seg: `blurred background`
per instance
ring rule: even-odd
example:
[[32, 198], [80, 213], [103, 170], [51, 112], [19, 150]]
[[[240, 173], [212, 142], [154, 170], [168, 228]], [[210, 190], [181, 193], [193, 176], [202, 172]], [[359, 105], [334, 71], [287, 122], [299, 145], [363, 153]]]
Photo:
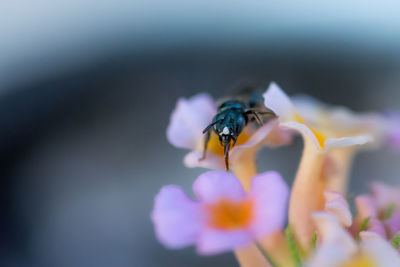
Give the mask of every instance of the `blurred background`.
[[[315, 1], [242, 1], [124, 0], [104, 1], [84, 0], [54, 1], [47, 0], [27, 1], [1, 0], [0, 5], [0, 146], [1, 150], [0, 187], [0, 266], [72, 267], [89, 266], [104, 267], [153, 266], [237, 266], [231, 253], [204, 258], [197, 256], [192, 248], [169, 252], [156, 241], [149, 217], [155, 195], [164, 184], [180, 184], [190, 192], [191, 183], [204, 170], [185, 168], [181, 162], [186, 151], [176, 149], [167, 142], [165, 133], [171, 111], [179, 97], [187, 97], [199, 92], [208, 92], [217, 98], [227, 95], [235, 83], [245, 80], [266, 84], [276, 80], [288, 94], [307, 93], [332, 104], [345, 105], [356, 111], [400, 110], [400, 21], [398, 1]], [[351, 192], [365, 192], [369, 181], [377, 178], [397, 185], [400, 155], [388, 148], [357, 155], [352, 173]], [[301, 152], [301, 140], [296, 140], [293, 146], [276, 149], [263, 149], [258, 159], [260, 170], [278, 169], [290, 184], [295, 173]]]

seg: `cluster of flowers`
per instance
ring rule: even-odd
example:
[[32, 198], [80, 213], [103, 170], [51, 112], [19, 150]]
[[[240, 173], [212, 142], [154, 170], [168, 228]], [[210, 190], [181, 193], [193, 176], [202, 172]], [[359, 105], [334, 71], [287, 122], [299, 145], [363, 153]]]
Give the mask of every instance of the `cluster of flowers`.
[[[400, 190], [378, 183], [371, 183], [371, 193], [355, 197], [356, 213], [353, 217], [345, 197], [351, 163], [356, 152], [362, 149], [375, 147], [389, 140], [398, 144], [399, 128], [392, 124], [388, 118], [375, 114], [356, 114], [343, 107], [331, 107], [308, 97], [289, 97], [273, 82], [263, 95], [265, 106], [275, 112], [277, 117], [260, 127], [246, 127], [235, 146], [230, 152], [230, 163], [233, 174], [224, 171], [223, 150], [214, 134], [211, 138], [207, 159], [200, 161], [204, 139], [202, 131], [211, 121], [216, 112], [216, 104], [208, 94], [200, 94], [188, 99], [179, 99], [166, 132], [169, 142], [177, 147], [191, 150], [184, 158], [184, 164], [189, 167], [198, 166], [213, 169], [198, 176], [193, 185], [193, 190], [197, 200], [190, 199], [179, 186], [164, 186], [157, 195], [151, 216], [157, 237], [166, 247], [174, 249], [195, 245], [199, 254], [214, 254], [233, 250], [240, 265], [244, 267], [271, 266], [289, 267], [294, 266], [336, 267], [365, 266], [400, 266], [399, 244], [400, 240]], [[272, 171], [257, 174], [255, 162], [256, 153], [263, 146], [279, 146], [289, 144], [295, 134], [300, 134], [304, 142], [304, 149], [291, 192], [279, 173]]]

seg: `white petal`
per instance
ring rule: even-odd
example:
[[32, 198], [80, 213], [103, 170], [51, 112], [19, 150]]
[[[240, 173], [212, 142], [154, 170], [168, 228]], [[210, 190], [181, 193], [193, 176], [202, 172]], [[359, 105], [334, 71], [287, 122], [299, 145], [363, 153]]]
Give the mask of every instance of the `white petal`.
[[346, 147], [358, 145], [363, 145], [369, 143], [373, 141], [373, 137], [368, 135], [364, 135], [362, 136], [349, 137], [337, 138], [330, 138], [325, 141], [325, 150], [328, 150], [334, 148]]
[[220, 156], [219, 156], [209, 152], [204, 160], [199, 160], [202, 156], [203, 152], [201, 151], [190, 151], [184, 158], [184, 163], [186, 167], [192, 168], [197, 167], [201, 167], [210, 169], [215, 170], [221, 170], [225, 169], [224, 157]]
[[400, 266], [400, 257], [397, 251], [392, 247], [390, 243], [377, 234], [372, 232], [360, 232], [361, 244], [361, 251], [370, 256], [375, 260], [377, 265], [383, 267]]
[[296, 112], [294, 107], [290, 99], [276, 83], [272, 82], [266, 92], [263, 94], [265, 106], [275, 112], [279, 117], [279, 121], [287, 121], [292, 119]]

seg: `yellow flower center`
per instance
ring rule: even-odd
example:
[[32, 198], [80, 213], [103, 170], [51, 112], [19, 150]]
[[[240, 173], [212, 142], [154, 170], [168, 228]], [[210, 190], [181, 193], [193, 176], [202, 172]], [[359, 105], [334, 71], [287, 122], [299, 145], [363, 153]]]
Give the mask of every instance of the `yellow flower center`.
[[367, 255], [363, 254], [359, 254], [351, 259], [351, 260], [339, 266], [342, 267], [375, 267], [377, 266], [373, 260]]
[[316, 138], [322, 150], [323, 148], [324, 150], [324, 145], [325, 141], [327, 138], [325, 135], [311, 127], [310, 125], [305, 122], [301, 116], [297, 113], [294, 116], [294, 121], [305, 125], [312, 131]]
[[226, 230], [231, 230], [243, 228], [249, 225], [253, 217], [253, 202], [251, 199], [247, 199], [237, 202], [233, 202], [228, 199], [222, 199], [217, 202], [206, 206], [206, 209], [209, 214], [209, 220], [208, 222], [211, 227]]
[[[222, 156], [224, 155], [224, 147], [220, 144], [218, 135], [213, 132], [211, 132], [210, 140], [208, 146], [207, 150], [217, 155]], [[249, 140], [250, 137], [244, 130], [238, 137], [237, 141], [235, 145], [236, 146], [241, 145], [245, 143]]]

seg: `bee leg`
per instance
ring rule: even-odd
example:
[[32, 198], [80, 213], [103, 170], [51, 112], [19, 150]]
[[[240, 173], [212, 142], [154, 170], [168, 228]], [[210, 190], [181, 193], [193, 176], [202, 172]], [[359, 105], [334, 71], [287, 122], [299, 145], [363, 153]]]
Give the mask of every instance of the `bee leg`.
[[256, 111], [252, 109], [248, 110], [244, 113], [247, 115], [253, 115], [253, 116], [257, 122], [260, 126], [263, 126], [262, 118], [260, 117], [260, 113], [259, 113]]
[[204, 146], [203, 153], [201, 158], [199, 158], [199, 161], [201, 161], [205, 159], [206, 158], [206, 154], [208, 145], [210, 138], [211, 133], [210, 128], [206, 133], [204, 142]]
[[271, 110], [266, 108], [266, 111], [257, 111], [253, 109], [250, 109], [245, 112], [246, 115], [253, 115], [253, 116], [259, 125], [262, 126], [263, 124], [262, 120], [261, 115], [272, 115], [273, 117], [277, 117], [275, 113]]
[[264, 110], [266, 111], [257, 111], [258, 114], [263, 115], [270, 115], [274, 117], [277, 117], [277, 115], [270, 109], [264, 107]]
[[230, 143], [225, 143], [224, 150], [225, 161], [226, 171], [229, 172], [229, 157]]
[[237, 139], [237, 136], [233, 135], [232, 136], [232, 141], [233, 139], [232, 143], [232, 147], [234, 147], [236, 143]]

